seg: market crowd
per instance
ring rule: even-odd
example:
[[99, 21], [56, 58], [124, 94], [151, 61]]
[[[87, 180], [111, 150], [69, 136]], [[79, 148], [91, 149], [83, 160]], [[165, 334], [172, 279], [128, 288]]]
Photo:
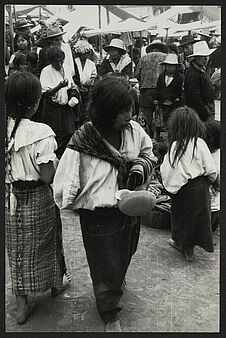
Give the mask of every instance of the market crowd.
[[103, 41], [103, 51], [99, 51], [95, 41], [78, 34], [68, 42], [64, 41], [65, 30], [59, 25], [47, 26], [41, 21], [41, 28], [34, 36], [31, 32], [32, 23], [25, 19], [15, 22], [14, 53], [5, 55], [5, 65], [6, 153], [5, 157], [6, 171], [6, 242], [12, 281], [12, 290], [15, 295], [18, 324], [23, 324], [28, 318], [31, 311], [28, 299], [29, 295], [51, 289], [51, 294], [54, 298], [71, 283], [70, 267], [66, 266], [62, 241], [62, 227], [60, 210], [69, 209], [78, 214], [98, 311], [106, 327], [106, 332], [121, 332], [119, 303], [126, 285], [126, 272], [139, 243], [140, 225], [145, 222], [146, 226], [172, 229], [169, 244], [185, 255], [185, 261], [192, 262], [194, 258], [194, 249], [196, 245], [209, 252], [214, 252], [213, 233], [219, 228], [220, 196], [220, 124], [219, 120], [221, 89], [221, 48], [220, 35], [216, 33], [186, 35], [166, 43], [156, 37], [149, 41], [145, 38], [134, 39], [128, 47], [120, 35], [111, 35], [111, 39]]

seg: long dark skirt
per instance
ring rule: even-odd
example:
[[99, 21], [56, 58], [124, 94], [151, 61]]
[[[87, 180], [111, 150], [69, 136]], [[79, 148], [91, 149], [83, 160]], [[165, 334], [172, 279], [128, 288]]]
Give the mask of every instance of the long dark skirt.
[[43, 185], [33, 188], [23, 190], [16, 188], [12, 189], [17, 199], [17, 207], [15, 216], [10, 215], [10, 211], [7, 207], [7, 202], [6, 200], [5, 218], [6, 246], [8, 254], [12, 285], [12, 292], [18, 295], [26, 295], [43, 292], [53, 287], [60, 290], [62, 286], [62, 278], [65, 268], [62, 253], [62, 244], [60, 236], [61, 231], [59, 221], [57, 220], [56, 211], [51, 188], [47, 185]]
[[116, 208], [98, 208], [94, 211], [84, 210], [79, 210], [83, 240], [95, 294], [98, 312], [105, 323], [109, 321], [114, 313], [122, 310], [118, 305], [120, 299], [122, 295], [122, 285], [132, 256], [136, 251], [139, 238], [140, 228], [140, 223], [138, 218], [134, 217], [130, 217], [123, 214]]
[[209, 185], [205, 177], [201, 176], [187, 182], [187, 184], [182, 187], [176, 195], [172, 196], [171, 215], [172, 239], [175, 240], [182, 250], [186, 250], [196, 245], [197, 245], [209, 252], [213, 252], [214, 250], [211, 223], [210, 198], [209, 195]]
[[78, 126], [78, 122], [77, 117], [75, 113], [75, 110], [70, 107], [66, 104], [67, 105], [61, 105], [54, 102], [50, 98], [46, 97], [43, 102], [42, 113], [42, 122], [48, 124], [52, 128], [56, 135], [56, 139], [58, 146], [56, 153], [59, 158], [61, 157], [71, 137]]

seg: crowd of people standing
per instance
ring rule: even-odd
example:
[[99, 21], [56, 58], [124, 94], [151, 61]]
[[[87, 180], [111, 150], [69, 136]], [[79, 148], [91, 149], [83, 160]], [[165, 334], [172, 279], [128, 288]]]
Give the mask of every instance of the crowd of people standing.
[[[183, 36], [179, 44], [173, 43], [167, 44], [156, 38], [142, 50], [136, 47], [136, 63], [131, 52], [120, 37], [114, 37], [103, 48], [106, 53], [100, 65], [95, 49], [87, 39], [81, 37], [71, 46], [62, 39], [65, 33], [60, 26], [48, 26], [36, 41], [28, 29], [32, 25], [23, 20], [17, 23], [17, 30], [14, 39], [14, 51], [9, 60], [9, 69], [6, 75], [5, 97], [7, 134], [6, 141], [6, 243], [12, 280], [12, 290], [16, 297], [17, 321], [20, 325], [26, 321], [30, 313], [28, 298], [30, 294], [52, 289], [52, 296], [56, 296], [70, 284], [70, 275], [65, 264], [60, 209], [70, 209], [79, 215], [83, 240], [98, 310], [108, 332], [121, 331], [119, 313], [121, 309], [118, 304], [124, 290], [126, 273], [139, 241], [141, 214], [139, 207], [133, 216], [119, 207], [119, 202], [116, 196], [118, 190], [125, 189], [134, 192], [146, 191], [147, 195], [141, 193], [141, 205], [148, 200], [152, 209], [156, 199], [147, 189], [153, 177], [157, 177], [171, 200], [171, 237], [169, 244], [181, 251], [189, 263], [194, 257], [194, 247], [198, 245], [210, 253], [214, 250], [212, 232], [219, 228], [220, 154], [220, 122], [215, 119], [220, 100], [221, 78], [221, 66], [219, 60], [220, 45], [214, 47], [204, 39], [195, 40], [191, 35]], [[166, 148], [159, 157], [156, 150], [162, 142]], [[218, 61], [214, 57], [217, 51]]]

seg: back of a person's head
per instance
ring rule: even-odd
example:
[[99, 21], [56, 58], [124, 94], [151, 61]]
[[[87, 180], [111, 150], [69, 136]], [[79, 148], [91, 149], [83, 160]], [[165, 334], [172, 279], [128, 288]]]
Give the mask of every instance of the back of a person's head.
[[90, 118], [93, 123], [99, 130], [103, 130], [108, 127], [112, 126], [113, 123], [118, 114], [124, 110], [127, 110], [131, 108], [133, 104], [133, 99], [130, 93], [130, 86], [126, 82], [121, 79], [114, 76], [109, 75], [104, 77], [93, 87], [91, 95], [90, 112]]
[[39, 80], [34, 75], [29, 72], [21, 72], [17, 71], [19, 72], [12, 73], [7, 80], [5, 86], [5, 101], [7, 114], [15, 118], [21, 117], [25, 116], [29, 109], [34, 105], [37, 100], [41, 95], [41, 85]]
[[167, 43], [168, 53], [175, 53], [177, 56], [179, 54], [179, 50], [176, 44], [174, 43], [169, 43], [168, 45]]
[[203, 123], [200, 119], [198, 115], [193, 109], [186, 106], [177, 108], [175, 111], [173, 111], [168, 124], [168, 129], [169, 149], [171, 149], [173, 142], [176, 141], [176, 146], [173, 160], [171, 164], [172, 166], [178, 159], [178, 162], [185, 152], [190, 141], [194, 140], [193, 147], [193, 153], [192, 157], [193, 159], [195, 149], [197, 144], [198, 137], [203, 137], [204, 133], [204, 128]]
[[38, 62], [38, 54], [35, 52], [29, 52], [27, 56], [27, 61], [32, 65], [36, 65]]
[[56, 46], [51, 46], [53, 47], [50, 47], [47, 53], [47, 56], [50, 63], [52, 62], [61, 55], [65, 56], [64, 50], [63, 52], [60, 47]]
[[168, 132], [170, 141], [176, 141], [183, 142], [189, 140], [193, 138], [201, 137], [203, 134], [203, 123], [200, 119], [198, 115], [193, 109], [186, 106], [182, 106], [173, 111], [169, 120], [168, 127]]
[[205, 130], [205, 134], [204, 138], [211, 152], [213, 152], [220, 148], [220, 122], [215, 120], [210, 120], [206, 122], [205, 122], [204, 126]]
[[13, 60], [13, 64], [14, 68], [18, 70], [21, 64], [27, 63], [27, 57], [22, 53], [17, 52], [16, 54], [15, 52], [15, 56]]

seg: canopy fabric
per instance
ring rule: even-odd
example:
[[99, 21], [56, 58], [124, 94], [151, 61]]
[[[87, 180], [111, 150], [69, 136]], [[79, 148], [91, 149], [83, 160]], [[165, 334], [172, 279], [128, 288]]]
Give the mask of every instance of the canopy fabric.
[[127, 20], [121, 21], [111, 24], [107, 25], [100, 29], [95, 29], [88, 31], [84, 32], [85, 37], [86, 36], [91, 36], [100, 34], [115, 33], [130, 32], [146, 30], [153, 28], [153, 26], [151, 22], [142, 22], [132, 18], [128, 18]]

